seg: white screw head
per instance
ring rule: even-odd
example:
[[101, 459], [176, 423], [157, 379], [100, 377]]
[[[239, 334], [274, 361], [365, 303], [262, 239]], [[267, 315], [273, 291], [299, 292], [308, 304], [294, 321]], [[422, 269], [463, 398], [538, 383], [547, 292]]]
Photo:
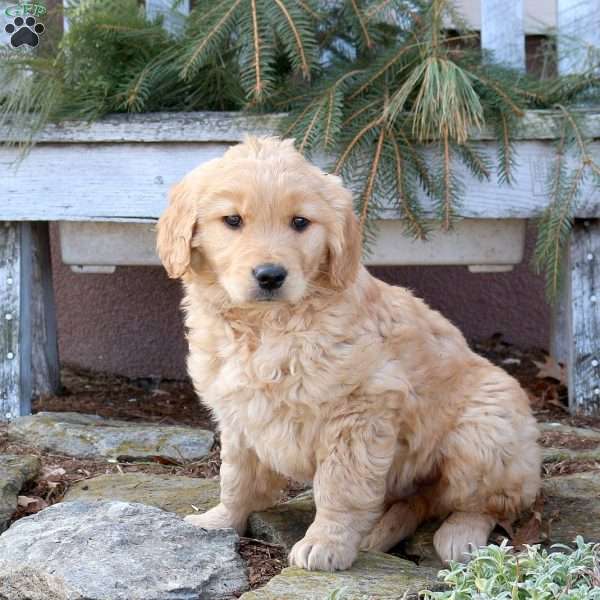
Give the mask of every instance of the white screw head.
[[12, 416], [13, 415], [9, 412], [7, 412], [6, 415], [5, 414], [7, 420], [9, 420]]
[[600, 395], [600, 388], [595, 388], [593, 392], [595, 396], [596, 395]]
[[7, 358], [10, 360], [12, 360], [14, 358], [14, 354], [12, 352], [8, 352], [7, 354]]
[[14, 282], [14, 281], [12, 277], [8, 277], [7, 279], [7, 283], [8, 285], [12, 285]]
[[592, 295], [590, 298], [591, 303], [596, 303], [596, 301], [597, 299], [595, 295]]
[[587, 261], [592, 261], [593, 259], [593, 255], [594, 254], [588, 253], [586, 257]]
[[597, 359], [593, 359], [591, 362], [591, 364], [593, 367], [597, 367], [599, 365], [599, 361]]
[[6, 313], [5, 318], [8, 321], [12, 320], [13, 317], [11, 313]]

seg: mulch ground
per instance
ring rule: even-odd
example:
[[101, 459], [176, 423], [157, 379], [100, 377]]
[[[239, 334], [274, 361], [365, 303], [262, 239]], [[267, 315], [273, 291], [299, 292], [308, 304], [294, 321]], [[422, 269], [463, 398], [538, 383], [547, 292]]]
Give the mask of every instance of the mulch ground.
[[[125, 420], [188, 425], [214, 430], [214, 424], [208, 411], [200, 405], [189, 382], [148, 379], [132, 379], [104, 373], [94, 373], [71, 367], [65, 367], [62, 372], [62, 390], [59, 395], [39, 397], [34, 403], [33, 411], [72, 411]], [[217, 475], [219, 470], [219, 445], [218, 438], [210, 455], [201, 461], [183, 464], [170, 461], [122, 463], [78, 459], [41, 452], [34, 448], [8, 441], [6, 426], [0, 425], [0, 454], [33, 454], [39, 456], [43, 466], [41, 476], [20, 493], [33, 501], [19, 508], [14, 520], [61, 500], [68, 488], [76, 482], [99, 474], [138, 471], [205, 478]], [[564, 384], [564, 371], [541, 350], [522, 350], [504, 342], [497, 334], [490, 339], [473, 345], [475, 350], [517, 378], [529, 395], [532, 408], [538, 420], [556, 422], [581, 427], [589, 427], [600, 431], [600, 419], [569, 416], [567, 409], [567, 390]], [[283, 548], [257, 540], [242, 538], [239, 551], [248, 562], [251, 588], [260, 587], [288, 564]], [[551, 432], [543, 435], [541, 444], [576, 449], [595, 448], [598, 444], [597, 440], [578, 440], [572, 436]], [[599, 462], [564, 461], [546, 467], [544, 475], [548, 476], [600, 468]], [[288, 496], [294, 496], [300, 488], [290, 481]]]

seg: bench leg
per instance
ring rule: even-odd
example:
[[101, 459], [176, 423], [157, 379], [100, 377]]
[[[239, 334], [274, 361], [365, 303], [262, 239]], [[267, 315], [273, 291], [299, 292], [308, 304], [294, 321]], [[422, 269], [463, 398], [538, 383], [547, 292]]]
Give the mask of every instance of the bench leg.
[[0, 421], [6, 421], [31, 413], [31, 398], [35, 394], [56, 392], [60, 383], [56, 323], [50, 259], [48, 224], [41, 222], [0, 222]]
[[565, 275], [562, 296], [557, 303], [553, 328], [552, 351], [556, 358], [566, 364], [568, 375], [569, 397], [569, 409], [572, 414], [593, 415], [600, 416], [600, 219], [576, 221], [571, 234], [566, 258]]

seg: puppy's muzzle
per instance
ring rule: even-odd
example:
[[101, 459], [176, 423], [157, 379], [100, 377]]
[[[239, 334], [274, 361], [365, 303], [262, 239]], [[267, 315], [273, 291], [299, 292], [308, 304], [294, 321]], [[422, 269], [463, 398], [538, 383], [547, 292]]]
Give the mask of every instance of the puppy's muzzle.
[[287, 276], [287, 270], [281, 265], [271, 263], [267, 263], [258, 266], [252, 270], [253, 275], [257, 282], [260, 289], [264, 291], [271, 292], [281, 288]]

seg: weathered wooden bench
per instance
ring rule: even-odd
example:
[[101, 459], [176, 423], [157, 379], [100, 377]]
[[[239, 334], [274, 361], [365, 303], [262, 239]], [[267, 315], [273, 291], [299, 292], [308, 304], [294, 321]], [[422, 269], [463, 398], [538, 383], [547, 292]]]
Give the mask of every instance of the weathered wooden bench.
[[[56, 324], [49, 253], [48, 222], [60, 222], [62, 259], [76, 271], [110, 272], [122, 264], [159, 264], [154, 251], [153, 225], [164, 208], [168, 187], [199, 163], [220, 155], [228, 145], [241, 140], [246, 133], [271, 133], [276, 130], [278, 116], [248, 118], [236, 113], [174, 113], [111, 117], [91, 125], [78, 123], [49, 127], [36, 137], [37, 144], [15, 169], [16, 150], [0, 146], [0, 272], [0, 421], [30, 413], [32, 394], [53, 391], [59, 382]], [[373, 264], [464, 264], [473, 271], [506, 270], [522, 260], [526, 221], [538, 217], [547, 205], [546, 186], [548, 172], [554, 157], [555, 115], [551, 112], [531, 112], [523, 120], [516, 143], [518, 158], [514, 187], [498, 186], [495, 181], [481, 182], [464, 173], [465, 195], [458, 214], [463, 218], [452, 233], [435, 235], [427, 244], [404, 238], [397, 212], [391, 208], [382, 214], [381, 233], [369, 261]], [[567, 365], [569, 380], [569, 401], [572, 412], [600, 414], [600, 193], [590, 186], [582, 192], [567, 252], [568, 277], [555, 313], [551, 346], [553, 354]], [[481, 0], [481, 45], [496, 52], [496, 58], [516, 68], [525, 69], [523, 0]], [[557, 0], [558, 26], [564, 37], [559, 40], [559, 66], [561, 73], [573, 72], [584, 63], [585, 44], [600, 46], [600, 32], [595, 25], [596, 0]], [[586, 112], [583, 125], [589, 135], [600, 140], [600, 112]], [[190, 2], [185, 0], [179, 6], [182, 16], [170, 14], [165, 24], [173, 30], [180, 29]], [[172, 0], [145, 0], [149, 13], [166, 12]], [[492, 155], [495, 151], [492, 136], [485, 131], [476, 135], [479, 144]], [[563, 41], [576, 38], [584, 42], [579, 49], [563, 48]]]
[[[188, 113], [114, 116], [92, 125], [74, 124], [50, 127], [39, 135], [31, 153], [15, 168], [16, 150], [0, 147], [0, 302], [1, 317], [0, 354], [0, 418], [5, 421], [29, 412], [32, 394], [55, 390], [59, 379], [56, 326], [49, 255], [48, 222], [60, 222], [62, 259], [77, 271], [110, 271], [122, 264], [144, 265], [159, 264], [154, 249], [154, 223], [164, 209], [168, 188], [194, 166], [219, 155], [247, 133], [273, 133], [278, 117], [245, 117], [238, 114]], [[372, 264], [456, 264], [469, 266], [472, 271], [509, 269], [522, 260], [526, 220], [538, 217], [546, 206], [545, 181], [553, 157], [554, 113], [531, 112], [524, 119], [517, 144], [519, 158], [513, 187], [498, 186], [495, 181], [481, 182], [464, 173], [466, 189], [460, 213], [463, 218], [452, 233], [435, 235], [430, 242], [419, 242], [405, 237], [395, 209], [384, 211], [379, 239], [368, 261]], [[570, 272], [555, 327], [555, 353], [568, 364], [572, 407], [573, 412], [597, 412], [600, 404], [600, 318], [596, 300], [600, 298], [600, 193], [591, 187], [583, 193], [569, 247]], [[600, 139], [600, 114], [586, 114], [586, 129]], [[489, 132], [481, 132], [478, 143], [489, 153], [496, 151]]]

